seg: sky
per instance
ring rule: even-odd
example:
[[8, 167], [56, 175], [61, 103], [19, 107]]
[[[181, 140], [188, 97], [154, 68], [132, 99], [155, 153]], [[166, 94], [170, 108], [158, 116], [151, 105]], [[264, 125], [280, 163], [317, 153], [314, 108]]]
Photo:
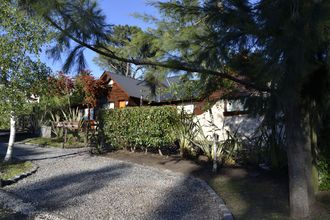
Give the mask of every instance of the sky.
[[[149, 4], [147, 3], [151, 1], [141, 0], [97, 0], [101, 9], [102, 9], [107, 18], [107, 22], [110, 24], [119, 25], [133, 25], [138, 26], [144, 29], [151, 27], [151, 24], [146, 23], [142, 20], [134, 17], [133, 14], [135, 13], [157, 15], [157, 10]], [[102, 69], [95, 64], [94, 65], [93, 59], [97, 54], [87, 49], [85, 51], [85, 55], [88, 67], [87, 69], [91, 70], [94, 76], [98, 77], [105, 71]], [[62, 61], [54, 62], [52, 58], [48, 58], [46, 54], [42, 54], [41, 61], [45, 63], [55, 72], [60, 71], [66, 56], [62, 56]]]

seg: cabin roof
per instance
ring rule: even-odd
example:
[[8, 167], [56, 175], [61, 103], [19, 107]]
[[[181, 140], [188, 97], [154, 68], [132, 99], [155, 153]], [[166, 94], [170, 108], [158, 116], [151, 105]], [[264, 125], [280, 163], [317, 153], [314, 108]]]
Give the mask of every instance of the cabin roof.
[[147, 99], [150, 95], [150, 89], [147, 87], [145, 82], [141, 80], [139, 80], [125, 76], [120, 74], [108, 72], [105, 72], [101, 77], [102, 79], [108, 81], [106, 82], [110, 82], [111, 79], [118, 83], [121, 88], [131, 97]]

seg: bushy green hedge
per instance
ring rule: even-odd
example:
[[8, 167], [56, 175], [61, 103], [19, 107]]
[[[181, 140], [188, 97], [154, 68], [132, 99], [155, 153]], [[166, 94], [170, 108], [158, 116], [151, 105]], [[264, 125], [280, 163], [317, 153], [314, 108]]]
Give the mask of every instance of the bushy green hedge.
[[176, 131], [180, 120], [180, 116], [177, 112], [177, 108], [170, 106], [163, 106], [161, 107], [131, 107], [122, 109], [104, 110], [101, 114], [103, 125], [103, 130], [106, 143], [116, 148], [132, 147], [144, 149], [149, 148], [161, 148], [174, 146], [177, 136]]

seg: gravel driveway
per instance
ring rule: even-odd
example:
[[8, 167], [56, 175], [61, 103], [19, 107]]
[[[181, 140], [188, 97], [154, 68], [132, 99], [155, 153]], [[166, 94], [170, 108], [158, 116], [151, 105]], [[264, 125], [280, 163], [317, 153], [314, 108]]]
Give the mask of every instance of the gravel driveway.
[[[30, 204], [27, 213], [44, 212], [61, 216], [70, 219], [222, 219], [220, 208], [222, 202], [204, 182], [198, 179], [181, 175], [170, 171], [161, 170], [102, 157], [91, 156], [83, 152], [75, 152], [71, 150], [51, 149], [44, 150], [36, 148], [35, 161], [39, 166], [39, 170], [33, 175], [5, 188], [0, 195], [0, 202], [5, 203], [3, 194], [9, 194], [17, 199]], [[21, 145], [22, 148], [30, 146]], [[65, 156], [61, 156], [60, 151]]]

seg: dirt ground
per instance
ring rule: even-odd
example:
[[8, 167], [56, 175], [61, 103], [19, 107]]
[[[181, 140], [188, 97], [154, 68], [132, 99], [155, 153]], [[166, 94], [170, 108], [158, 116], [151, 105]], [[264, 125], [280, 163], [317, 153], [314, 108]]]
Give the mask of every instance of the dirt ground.
[[[133, 153], [125, 150], [121, 150], [108, 153], [104, 156], [162, 169], [167, 169], [172, 171], [194, 176], [205, 180], [224, 200], [236, 219], [289, 219], [288, 188], [288, 184], [287, 175], [282, 173], [274, 173], [254, 168], [245, 169], [239, 167], [227, 168], [223, 167], [219, 169], [218, 173], [214, 174], [211, 170], [211, 165], [205, 162], [194, 161], [181, 158], [179, 155], [163, 156], [156, 154], [137, 152]], [[330, 219], [330, 192], [323, 192], [318, 194], [318, 201], [314, 208], [313, 215], [309, 219], [322, 220]]]

